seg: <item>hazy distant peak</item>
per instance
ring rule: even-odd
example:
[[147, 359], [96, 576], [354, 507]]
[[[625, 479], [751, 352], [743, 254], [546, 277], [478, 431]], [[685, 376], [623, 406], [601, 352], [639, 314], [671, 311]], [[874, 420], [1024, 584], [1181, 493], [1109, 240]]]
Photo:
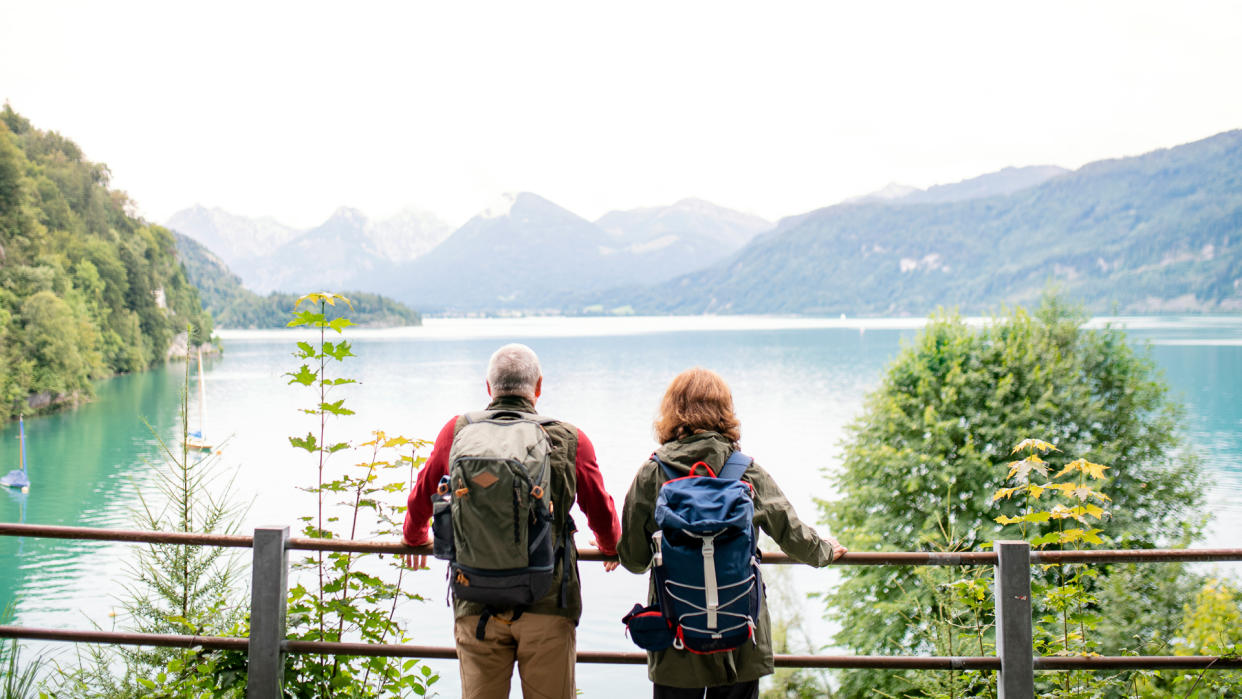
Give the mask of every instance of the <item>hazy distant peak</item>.
[[916, 187], [892, 183], [880, 190], [866, 195], [846, 199], [844, 203], [875, 203], [910, 204], [944, 203], [1011, 194], [1043, 183], [1048, 180], [1070, 171], [1053, 164], [1021, 167], [1006, 167], [1000, 170], [952, 183], [935, 185], [923, 190]]
[[916, 192], [902, 199], [900, 203], [944, 203], [993, 196], [1006, 195], [1041, 184], [1049, 179], [1068, 173], [1069, 170], [1053, 165], [1038, 165], [1022, 167], [1006, 167], [1000, 170], [950, 184], [935, 185], [922, 192]]
[[478, 216], [485, 219], [492, 219], [504, 217], [509, 215], [517, 201], [519, 194], [512, 192], [507, 192], [502, 194], [479, 213]]
[[218, 207], [209, 207], [197, 204], [173, 214], [165, 223], [166, 227], [186, 235], [205, 246], [233, 266], [240, 260], [266, 254], [297, 234], [296, 230], [267, 217], [258, 219], [237, 215]]
[[891, 182], [883, 188], [874, 192], [845, 199], [845, 203], [859, 203], [883, 201], [890, 201], [900, 199], [916, 192], [922, 192], [918, 187]]
[[706, 200], [694, 197], [686, 197], [675, 202], [670, 208], [678, 209], [688, 211], [711, 213], [716, 213], [728, 210], [718, 205]]
[[355, 226], [364, 226], [368, 220], [366, 215], [358, 209], [347, 206], [341, 206], [334, 211], [327, 220], [327, 222], [351, 224]]
[[268, 227], [273, 227], [292, 231], [296, 229], [277, 220], [269, 215], [254, 217], [237, 214], [218, 206], [208, 206], [197, 203], [191, 206], [176, 212], [169, 218], [166, 227], [170, 227], [174, 221], [183, 221], [194, 219], [205, 221], [246, 221], [264, 224]]

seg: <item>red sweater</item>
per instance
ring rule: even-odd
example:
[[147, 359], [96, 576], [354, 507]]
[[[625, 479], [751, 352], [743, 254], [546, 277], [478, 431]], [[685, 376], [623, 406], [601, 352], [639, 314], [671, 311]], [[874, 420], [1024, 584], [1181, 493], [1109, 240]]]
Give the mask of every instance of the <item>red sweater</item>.
[[[579, 428], [575, 464], [577, 493], [576, 498], [579, 507], [585, 514], [598, 546], [605, 555], [615, 555], [620, 533], [620, 526], [611, 495], [606, 492], [592, 443]], [[403, 528], [403, 542], [410, 546], [421, 546], [430, 543], [428, 532], [432, 512], [431, 498], [442, 476], [447, 474], [449, 459], [457, 416], [447, 422], [438, 435], [430, 456], [420, 472], [407, 501], [407, 512]]]

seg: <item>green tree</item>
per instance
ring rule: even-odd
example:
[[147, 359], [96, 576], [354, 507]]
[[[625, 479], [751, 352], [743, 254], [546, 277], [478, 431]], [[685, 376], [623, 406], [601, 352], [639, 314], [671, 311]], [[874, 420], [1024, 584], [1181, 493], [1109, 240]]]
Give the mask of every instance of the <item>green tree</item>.
[[62, 395], [88, 390], [89, 366], [84, 358], [79, 341], [78, 324], [71, 308], [51, 291], [40, 291], [26, 299], [21, 308], [25, 353], [35, 360], [37, 369], [31, 390]]
[[[245, 597], [241, 566], [235, 549], [179, 544], [147, 544], [129, 562], [120, 622], [127, 632], [205, 636], [242, 636]], [[59, 681], [59, 696], [133, 697], [241, 697], [246, 684], [243, 654], [197, 649], [110, 646], [88, 646], [79, 656], [78, 667], [63, 671]], [[168, 443], [152, 430], [164, 457], [162, 464], [150, 464], [155, 486], [138, 490], [133, 517], [135, 528], [142, 530], [234, 535], [245, 510], [236, 502], [232, 480], [222, 481], [216, 453], [200, 454], [190, 450], [188, 409], [190, 369], [187, 361], [181, 396], [179, 434], [176, 443]]]
[[209, 340], [212, 325], [184, 271], [171, 232], [128, 214], [128, 196], [110, 188], [107, 166], [87, 161], [75, 143], [56, 133], [40, 131], [6, 105], [0, 111], [0, 322], [0, 421], [72, 404], [93, 394], [90, 379], [144, 369], [163, 360], [175, 334], [189, 323], [194, 344]]
[[[954, 315], [938, 314], [889, 366], [879, 387], [868, 397], [863, 414], [849, 427], [841, 470], [830, 475], [840, 497], [821, 504], [822, 518], [842, 541], [854, 551], [932, 549], [943, 539], [943, 527], [953, 531], [961, 549], [977, 549], [999, 535], [995, 516], [1019, 514], [1017, 502], [996, 508], [991, 496], [1004, 483], [1005, 473], [996, 467], [1016, 441], [1028, 435], [1043, 435], [1064, 450], [1096, 463], [1112, 464], [1106, 489], [1113, 496], [1107, 543], [1128, 547], [1154, 546], [1188, 539], [1201, 521], [1201, 471], [1197, 460], [1185, 452], [1178, 430], [1181, 408], [1171, 401], [1149, 355], [1131, 347], [1123, 332], [1112, 328], [1086, 329], [1083, 313], [1048, 295], [1033, 315], [1021, 309], [1001, 313], [979, 328]], [[835, 642], [862, 654], [923, 652], [932, 645], [920, 626], [909, 623], [908, 609], [931, 603], [929, 592], [904, 585], [910, 569], [895, 567], [846, 567], [841, 585], [825, 597], [829, 616], [842, 625]], [[896, 673], [850, 672], [842, 674], [842, 696], [868, 696], [875, 687], [896, 695], [909, 687]], [[1126, 625], [1124, 610], [1111, 608], [1104, 626]], [[1145, 600], [1149, 605], [1181, 608], [1172, 600]], [[1132, 637], [1136, 629], [1123, 629], [1104, 637]]]

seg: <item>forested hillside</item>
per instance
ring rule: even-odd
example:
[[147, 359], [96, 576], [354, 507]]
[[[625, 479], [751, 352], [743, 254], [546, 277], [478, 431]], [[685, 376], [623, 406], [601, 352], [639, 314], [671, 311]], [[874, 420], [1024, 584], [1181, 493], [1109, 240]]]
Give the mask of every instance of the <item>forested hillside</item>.
[[649, 288], [634, 287], [579, 297], [580, 307], [631, 305], [637, 312], [922, 315], [942, 305], [976, 313], [1003, 303], [1033, 303], [1050, 281], [1094, 312], [1236, 312], [1242, 309], [1242, 131], [1231, 131], [1196, 142], [1135, 157], [1097, 162], [1011, 194], [940, 203], [847, 203], [788, 218], [722, 263]]
[[[240, 278], [216, 255], [201, 244], [185, 235], [173, 233], [190, 282], [200, 291], [204, 305], [211, 314], [217, 326], [229, 328], [281, 328], [287, 325], [298, 294], [273, 292], [263, 297], [244, 287]], [[365, 292], [340, 292], [353, 303], [353, 309], [329, 308], [327, 316], [346, 315], [357, 325], [376, 327], [413, 326], [421, 325], [421, 315], [406, 306], [387, 297]]]
[[6, 105], [0, 113], [0, 421], [87, 399], [92, 393], [91, 380], [123, 372], [139, 371], [164, 360], [173, 337], [192, 324], [195, 341], [210, 336], [211, 322], [179, 262], [172, 233], [129, 214], [126, 194], [109, 188], [108, 167], [86, 160], [77, 145], [57, 133], [39, 130]]

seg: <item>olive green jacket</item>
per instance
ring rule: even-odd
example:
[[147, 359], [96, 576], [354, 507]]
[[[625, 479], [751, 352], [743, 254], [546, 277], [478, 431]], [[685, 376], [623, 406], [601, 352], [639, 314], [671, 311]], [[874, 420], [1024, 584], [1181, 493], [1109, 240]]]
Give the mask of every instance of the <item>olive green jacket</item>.
[[[773, 672], [773, 655], [766, 596], [761, 596], [761, 606], [753, 643], [746, 643], [733, 651], [702, 655], [674, 649], [648, 653], [649, 678], [655, 683], [676, 687], [706, 687], [753, 681]], [[741, 479], [753, 486], [755, 499], [755, 524], [775, 540], [781, 550], [797, 561], [818, 567], [830, 564], [833, 549], [813, 528], [799, 520], [791, 505], [769, 474], [756, 463], [752, 463]], [[667, 478], [656, 462], [649, 459], [638, 471], [626, 496], [621, 519], [622, 535], [618, 548], [621, 563], [631, 572], [640, 573], [648, 570], [652, 564], [651, 536], [656, 530], [654, 515], [658, 491]], [[655, 453], [678, 473], [687, 473], [694, 463], [702, 461], [718, 472], [735, 448], [728, 440], [715, 432], [706, 432], [662, 445]], [[649, 604], [656, 602], [653, 577], [649, 587]]]

